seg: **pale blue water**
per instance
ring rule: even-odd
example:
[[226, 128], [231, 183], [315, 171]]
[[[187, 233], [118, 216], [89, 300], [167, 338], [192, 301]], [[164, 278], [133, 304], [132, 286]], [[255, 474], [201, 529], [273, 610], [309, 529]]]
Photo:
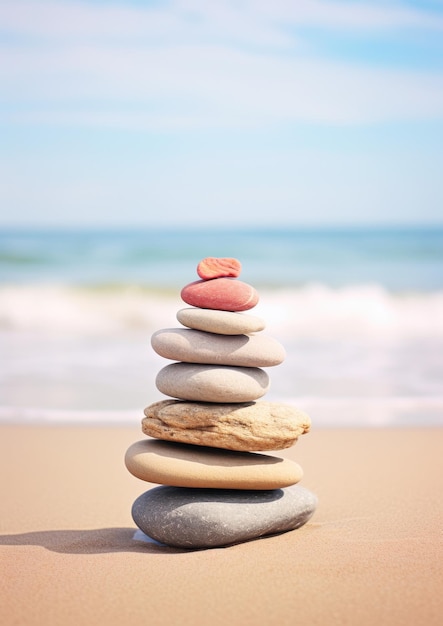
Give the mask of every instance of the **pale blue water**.
[[380, 228], [364, 229], [355, 228], [338, 230], [325, 229], [225, 230], [197, 230], [59, 231], [0, 231], [0, 283], [52, 282], [95, 284], [125, 283], [152, 286], [162, 284], [175, 287], [185, 284], [192, 276], [192, 270], [200, 259], [209, 256], [227, 256], [241, 259], [243, 266], [242, 278], [259, 286], [299, 286], [313, 281], [336, 287], [350, 284], [377, 283], [391, 290], [435, 290], [443, 288], [443, 228], [385, 229]]
[[154, 387], [156, 372], [168, 363], [150, 349], [150, 335], [160, 328], [178, 326], [176, 311], [185, 305], [180, 298], [180, 287], [198, 278], [195, 266], [205, 256], [237, 257], [242, 263], [241, 279], [257, 287], [261, 300], [252, 313], [262, 316], [267, 324], [265, 332], [277, 338], [286, 348], [287, 358], [282, 365], [268, 370], [272, 387], [265, 399], [293, 403], [308, 411], [315, 425], [393, 426], [443, 424], [443, 228], [371, 229], [176, 230], [90, 231], [0, 231], [0, 420], [138, 421], [145, 405], [164, 398]]

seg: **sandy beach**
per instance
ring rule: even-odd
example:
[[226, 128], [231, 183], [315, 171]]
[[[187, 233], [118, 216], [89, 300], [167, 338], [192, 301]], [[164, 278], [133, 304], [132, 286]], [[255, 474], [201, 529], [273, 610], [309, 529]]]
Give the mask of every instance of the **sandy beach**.
[[351, 625], [440, 624], [443, 617], [443, 554], [441, 538], [442, 511], [443, 429], [315, 429], [282, 455], [300, 462], [306, 474], [301, 483], [319, 495], [319, 509], [307, 525], [295, 531], [225, 548], [189, 552], [137, 541], [133, 538], [136, 529], [129, 513], [134, 499], [151, 486], [136, 479], [125, 470], [122, 456], [129, 445], [143, 436], [137, 427], [99, 427], [2, 425], [0, 433], [2, 496], [1, 537], [1, 595], [0, 622], [6, 626], [23, 625], [149, 624], [155, 626], [176, 624]]

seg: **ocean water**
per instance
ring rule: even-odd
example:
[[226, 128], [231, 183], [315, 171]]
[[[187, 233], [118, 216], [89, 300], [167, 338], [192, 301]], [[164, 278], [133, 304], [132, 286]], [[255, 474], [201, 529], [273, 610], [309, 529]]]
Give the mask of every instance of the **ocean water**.
[[251, 312], [266, 319], [266, 333], [278, 339], [286, 348], [287, 357], [283, 364], [268, 370], [272, 386], [264, 399], [295, 404], [309, 413], [315, 426], [398, 426], [443, 424], [443, 228], [301, 229], [232, 230], [217, 228], [209, 230], [158, 230], [0, 231], [0, 417], [1, 421], [100, 423], [139, 423], [145, 406], [164, 397], [155, 387], [155, 375], [167, 363], [150, 348], [150, 335], [160, 328], [180, 326], [174, 314], [185, 305], [179, 295], [182, 286], [197, 279], [196, 266], [206, 256], [237, 257], [243, 265], [240, 279], [257, 287], [261, 301]]

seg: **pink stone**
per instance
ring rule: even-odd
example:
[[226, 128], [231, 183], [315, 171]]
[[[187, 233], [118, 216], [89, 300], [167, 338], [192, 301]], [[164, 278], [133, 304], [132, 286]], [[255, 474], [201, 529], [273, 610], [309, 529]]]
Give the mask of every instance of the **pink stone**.
[[236, 258], [224, 258], [208, 257], [199, 262], [197, 269], [197, 273], [201, 279], [206, 280], [222, 277], [233, 277], [235, 278], [239, 276], [241, 269], [241, 264]]
[[184, 302], [188, 304], [199, 308], [229, 311], [245, 311], [254, 307], [259, 300], [259, 296], [256, 290], [251, 286], [241, 281], [231, 278], [222, 277], [209, 280], [201, 280], [195, 281], [185, 286], [181, 292], [181, 297]]

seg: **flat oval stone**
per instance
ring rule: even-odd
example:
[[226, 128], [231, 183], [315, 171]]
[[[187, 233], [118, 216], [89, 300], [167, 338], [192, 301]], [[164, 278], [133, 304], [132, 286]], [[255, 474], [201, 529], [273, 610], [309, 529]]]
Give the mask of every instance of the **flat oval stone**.
[[247, 367], [267, 367], [279, 365], [284, 359], [286, 355], [283, 346], [276, 340], [265, 335], [236, 335], [226, 336], [193, 329], [176, 328], [160, 329], [151, 336], [151, 345], [155, 352], [166, 359], [191, 363], [210, 364]]
[[181, 291], [181, 297], [183, 301], [192, 306], [208, 309], [212, 309], [237, 312], [251, 309], [258, 303], [259, 297], [257, 291], [251, 286], [243, 282], [236, 279], [222, 277], [209, 280], [203, 280], [195, 281], [185, 286]]
[[171, 397], [187, 400], [222, 403], [249, 402], [262, 397], [268, 390], [270, 385], [267, 373], [259, 368], [254, 368], [207, 365], [184, 363], [173, 363], [161, 369], [157, 375], [155, 383], [159, 391]]
[[222, 277], [238, 277], [241, 271], [241, 264], [236, 258], [227, 258], [207, 257], [198, 263], [197, 272], [201, 279], [206, 280]]
[[310, 419], [308, 415], [292, 406], [261, 401], [248, 403], [218, 404], [172, 400], [164, 400], [152, 404], [144, 410], [145, 417], [142, 421], [142, 430], [146, 435], [164, 440], [175, 441], [197, 445], [245, 451], [274, 450], [287, 448], [295, 444], [299, 436], [310, 431]]
[[125, 457], [125, 464], [130, 473], [140, 479], [148, 482], [181, 487], [245, 489], [271, 489], [288, 486], [297, 483], [303, 476], [302, 468], [293, 461], [263, 454], [227, 450], [169, 442], [153, 439], [145, 439], [130, 445]]
[[135, 523], [145, 534], [155, 540], [172, 547], [192, 549], [223, 547], [275, 534], [291, 531], [303, 526], [313, 515], [317, 506], [317, 497], [306, 488], [296, 485], [282, 489], [261, 491], [253, 491], [181, 488], [166, 486], [162, 486], [151, 489], [137, 498], [132, 507], [132, 516]]
[[185, 326], [194, 329], [224, 335], [249, 334], [261, 331], [265, 328], [265, 322], [261, 318], [246, 313], [208, 309], [204, 309], [196, 307], [180, 309], [176, 315], [178, 321]]

